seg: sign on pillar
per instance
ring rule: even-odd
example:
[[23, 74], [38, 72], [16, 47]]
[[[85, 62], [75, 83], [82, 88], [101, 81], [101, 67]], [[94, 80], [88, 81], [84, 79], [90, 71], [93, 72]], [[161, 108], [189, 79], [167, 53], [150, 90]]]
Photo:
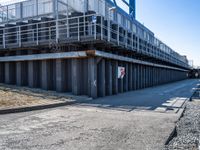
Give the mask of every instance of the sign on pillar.
[[119, 65], [118, 70], [118, 79], [123, 79], [125, 75], [125, 67], [120, 67]]

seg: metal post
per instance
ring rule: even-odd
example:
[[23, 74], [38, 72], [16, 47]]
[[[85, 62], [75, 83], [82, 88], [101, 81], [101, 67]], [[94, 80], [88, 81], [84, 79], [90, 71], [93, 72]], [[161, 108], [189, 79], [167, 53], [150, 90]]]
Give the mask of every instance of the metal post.
[[133, 33], [131, 31], [131, 48], [133, 51], [133, 42], [134, 44], [133, 37]]
[[94, 38], [96, 41], [97, 37], [96, 24], [96, 20], [94, 23]]
[[127, 30], [125, 30], [125, 47], [127, 48], [128, 37]]
[[3, 31], [3, 48], [6, 48], [6, 44], [5, 35], [5, 28]]
[[80, 21], [78, 17], [78, 41], [80, 41]]
[[38, 39], [39, 33], [37, 32], [39, 32], [38, 28], [38, 24], [36, 24], [36, 39], [37, 37], [36, 42], [38, 46], [39, 44], [39, 37]]
[[58, 0], [55, 0], [54, 5], [54, 9], [56, 20], [56, 43], [60, 42], [59, 41], [59, 20], [58, 22], [59, 17], [58, 14], [59, 16], [58, 12], [59, 14], [58, 10], [59, 12], [58, 7]]
[[117, 25], [117, 43], [119, 47], [119, 39], [120, 35], [119, 30], [119, 25]]
[[21, 47], [21, 28], [19, 26], [18, 37], [19, 43], [19, 47]]
[[103, 40], [103, 17], [101, 15], [101, 40]]
[[108, 35], [108, 42], [110, 42], [110, 31], [111, 33], [110, 29], [110, 25], [111, 27], [110, 22], [110, 10], [108, 13], [108, 31], [107, 29]]

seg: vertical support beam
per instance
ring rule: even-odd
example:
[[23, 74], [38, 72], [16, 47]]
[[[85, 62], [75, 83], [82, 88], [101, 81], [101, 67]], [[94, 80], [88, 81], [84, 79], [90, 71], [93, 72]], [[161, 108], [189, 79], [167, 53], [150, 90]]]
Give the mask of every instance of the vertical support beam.
[[137, 88], [137, 65], [135, 64], [133, 64], [133, 90], [136, 90]]
[[[28, 75], [27, 66], [27, 62], [23, 61], [23, 62], [18, 61], [17, 63], [16, 61], [16, 85], [19, 86], [26, 86], [28, 81], [28, 78], [27, 73]], [[17, 51], [17, 55], [21, 55], [22, 53], [21, 51]]]
[[151, 66], [150, 71], [151, 75], [150, 82], [151, 88], [153, 85], [153, 66]]
[[62, 59], [56, 59], [55, 62], [56, 60], [55, 64], [56, 62], [56, 69], [55, 67], [56, 71], [56, 91], [59, 92], [63, 92], [64, 90], [64, 83], [65, 85], [64, 76], [64, 66], [63, 68], [64, 64]]
[[142, 87], [142, 78], [143, 80], [142, 73], [142, 67], [140, 63], [139, 65], [139, 69], [138, 67], [139, 71], [139, 77], [138, 75], [139, 81], [139, 89], [143, 88]]
[[98, 66], [97, 70], [98, 70], [97, 76], [98, 78], [97, 82], [98, 88], [98, 97], [104, 97], [106, 95], [105, 86], [105, 59], [103, 59], [99, 62]]
[[6, 84], [10, 84], [10, 63], [9, 62], [5, 62], [5, 82]]
[[97, 98], [97, 69], [96, 58], [89, 58], [88, 63], [88, 83], [89, 81], [88, 86], [88, 95], [93, 98]]
[[113, 61], [112, 64], [112, 68], [113, 80], [112, 84], [113, 94], [118, 94], [118, 61]]
[[52, 71], [50, 67], [53, 67], [51, 63], [50, 65], [50, 60], [42, 60], [41, 63], [41, 85], [42, 89], [47, 90], [48, 90], [52, 89], [52, 85], [53, 81], [51, 79], [52, 75]]
[[72, 81], [72, 93], [76, 95], [80, 95], [81, 93], [81, 82], [80, 78], [81, 79], [80, 75], [81, 63], [79, 59], [72, 59], [72, 64], [71, 62], [72, 68], [71, 66], [72, 70], [72, 79], [71, 77]]
[[112, 95], [113, 90], [112, 87], [113, 82], [112, 84], [113, 78], [111, 77], [115, 75], [113, 74], [112, 69], [112, 64], [110, 60], [106, 60], [106, 66], [105, 64], [106, 70], [106, 75], [105, 73], [106, 79], [105, 78], [106, 82], [106, 85], [105, 83], [106, 89], [106, 95]]
[[32, 88], [36, 88], [40, 87], [40, 77], [41, 79], [40, 70], [41, 72], [39, 65], [40, 67], [40, 65], [39, 61], [29, 61], [28, 64], [28, 86]]
[[[124, 84], [123, 83], [124, 79], [118, 79], [118, 87], [119, 93], [123, 93], [124, 91]], [[123, 67], [123, 62], [119, 63], [119, 66], [122, 67]]]
[[140, 74], [141, 76], [140, 71], [140, 64], [137, 64], [137, 89], [140, 89]]
[[146, 70], [146, 66], [144, 64], [144, 88], [148, 87], [147, 86], [147, 82], [145, 81], [147, 81]]
[[147, 82], [147, 86], [150, 87], [150, 66], [147, 66], [147, 79], [148, 77]]
[[134, 86], [133, 79], [133, 65], [131, 62], [128, 67], [128, 74], [129, 72], [128, 77], [128, 90], [131, 91], [133, 90], [133, 84]]
[[[32, 88], [36, 88], [40, 86], [40, 76], [41, 78], [40, 69], [40, 61], [28, 61], [28, 86]], [[34, 53], [31, 51], [28, 52], [30, 55]]]
[[[16, 72], [15, 62], [5, 62], [5, 83], [8, 84], [15, 84], [16, 82], [15, 72]], [[8, 56], [7, 54], [6, 56]]]
[[22, 84], [22, 67], [21, 62], [17, 61], [19, 62], [16, 62], [16, 85], [21, 86]]
[[123, 81], [124, 79], [123, 86], [124, 92], [127, 92], [128, 90], [128, 86], [129, 82], [128, 84], [129, 80], [128, 81], [129, 77], [129, 66], [128, 62], [125, 62], [125, 66], [124, 64], [125, 70], [125, 75]]
[[1, 62], [0, 65], [0, 83], [4, 83], [5, 81], [5, 71], [4, 73], [5, 67], [3, 62]]

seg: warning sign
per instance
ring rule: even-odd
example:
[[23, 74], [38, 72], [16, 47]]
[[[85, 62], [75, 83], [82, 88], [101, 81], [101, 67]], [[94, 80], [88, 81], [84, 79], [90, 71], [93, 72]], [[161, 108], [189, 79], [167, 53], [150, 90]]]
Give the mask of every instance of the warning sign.
[[118, 79], [123, 79], [125, 75], [125, 67], [118, 67]]

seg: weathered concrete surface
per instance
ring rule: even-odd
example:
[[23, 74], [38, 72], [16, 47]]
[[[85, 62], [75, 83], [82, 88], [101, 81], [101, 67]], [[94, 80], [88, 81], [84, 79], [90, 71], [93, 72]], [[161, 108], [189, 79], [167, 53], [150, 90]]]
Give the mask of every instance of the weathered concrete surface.
[[[148, 93], [140, 91], [142, 93], [141, 97], [136, 97], [144, 102], [140, 102], [144, 104], [138, 110], [132, 109], [133, 105], [140, 104], [138, 103], [133, 103], [135, 98], [136, 92], [120, 95], [118, 99], [114, 96], [109, 97], [110, 103], [116, 100], [118, 105], [108, 105], [107, 110], [104, 99], [98, 99], [91, 103], [79, 104], [47, 110], [24, 113], [5, 115], [0, 116], [0, 149], [28, 150], [43, 149], [53, 150], [57, 149], [62, 150], [76, 150], [80, 149], [84, 150], [105, 149], [113, 149], [120, 150], [118, 149], [143, 150], [160, 150], [164, 148], [164, 144], [175, 125], [175, 123], [179, 117], [181, 112], [175, 113], [163, 113], [155, 112], [154, 109], [149, 109], [147, 112], [145, 106], [143, 110], [142, 107], [148, 104], [150, 108], [156, 108], [160, 106], [161, 102], [156, 102], [157, 98], [158, 98], [155, 93], [160, 90], [160, 93], [167, 93], [172, 96], [177, 97], [178, 93], [185, 91], [189, 91], [198, 84], [198, 80], [190, 80], [186, 81], [183, 81], [176, 84], [172, 84], [149, 89]], [[124, 100], [128, 100], [127, 94], [132, 101], [131, 110], [128, 106], [121, 109], [120, 106], [124, 106], [129, 104], [119, 103], [119, 99]], [[168, 89], [171, 85], [176, 86], [174, 89]], [[156, 99], [150, 103], [147, 104], [148, 100], [154, 100], [152, 96]], [[148, 95], [150, 99], [144, 99]], [[100, 107], [100, 100], [102, 103], [102, 107]], [[186, 96], [183, 92], [182, 96]], [[99, 107], [96, 106], [97, 103]]]
[[78, 149], [89, 150], [100, 149], [133, 149], [138, 150], [149, 149], [160, 150], [167, 137], [173, 128], [178, 116], [177, 114], [169, 114], [145, 112], [124, 112], [120, 111], [104, 110], [96, 108], [84, 107], [86, 108], [74, 106], [72, 107], [65, 107], [52, 110], [21, 114], [1, 116], [0, 123], [0, 149], [12, 149], [16, 150], [29, 149], [44, 149], [53, 150], [57, 149], [62, 150], [71, 149], [69, 150]]

